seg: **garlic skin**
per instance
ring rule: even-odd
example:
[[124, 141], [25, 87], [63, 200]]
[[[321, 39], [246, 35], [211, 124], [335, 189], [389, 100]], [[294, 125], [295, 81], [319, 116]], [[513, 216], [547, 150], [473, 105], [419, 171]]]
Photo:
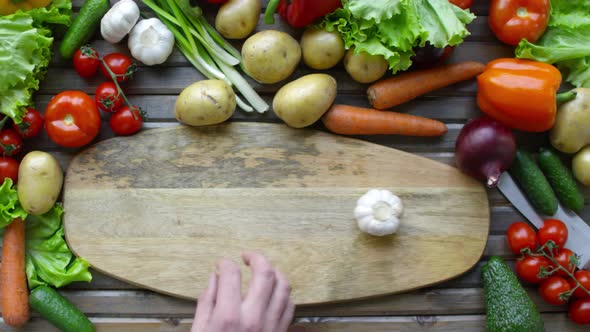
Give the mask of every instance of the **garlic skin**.
[[387, 190], [377, 189], [371, 189], [358, 200], [354, 213], [356, 219], [360, 230], [371, 235], [378, 236], [384, 236], [396, 233], [400, 225], [400, 218], [404, 212], [403, 204], [400, 198]]
[[111, 7], [101, 20], [101, 24], [100, 28], [102, 37], [107, 41], [111, 43], [118, 43], [132, 30], [138, 20], [140, 15], [140, 11], [134, 0], [120, 0]]
[[128, 46], [133, 57], [148, 66], [160, 64], [165, 62], [172, 52], [174, 47], [175, 39], [173, 33], [157, 18], [151, 18], [139, 21], [130, 33], [128, 41]]

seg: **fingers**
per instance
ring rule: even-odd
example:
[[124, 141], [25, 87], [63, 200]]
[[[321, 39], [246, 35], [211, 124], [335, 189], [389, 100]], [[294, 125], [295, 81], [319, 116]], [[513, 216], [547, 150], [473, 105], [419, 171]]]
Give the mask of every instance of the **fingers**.
[[295, 305], [289, 300], [282, 315], [276, 331], [287, 331], [293, 320], [295, 311]]
[[282, 322], [284, 314], [287, 310], [289, 303], [291, 288], [284, 274], [279, 271], [275, 271], [276, 275], [276, 280], [275, 287], [267, 311], [267, 320], [264, 331], [286, 331], [286, 329], [278, 329]]
[[215, 308], [213, 314], [215, 318], [216, 326], [213, 330], [228, 331], [235, 331], [240, 322], [241, 308], [242, 299], [241, 296], [241, 273], [239, 267], [233, 262], [224, 258], [218, 264], [217, 270], [218, 272], [218, 284]]
[[208, 286], [199, 297], [193, 325], [191, 332], [200, 332], [204, 331], [211, 316], [215, 305], [215, 299], [217, 291], [217, 277], [214, 272], [209, 279]]
[[244, 263], [252, 268], [252, 275], [249, 288], [243, 304], [247, 307], [251, 307], [256, 310], [249, 312], [256, 315], [256, 317], [261, 317], [263, 309], [267, 307], [274, 289], [275, 281], [275, 271], [267, 259], [262, 255], [257, 253], [249, 252], [242, 255]]

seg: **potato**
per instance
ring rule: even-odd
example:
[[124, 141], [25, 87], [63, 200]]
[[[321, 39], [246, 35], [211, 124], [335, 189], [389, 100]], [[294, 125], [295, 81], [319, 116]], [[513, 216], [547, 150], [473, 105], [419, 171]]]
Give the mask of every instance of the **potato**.
[[194, 126], [201, 126], [222, 123], [231, 117], [236, 107], [236, 97], [234, 92], [230, 86], [223, 80], [202, 80], [190, 85], [183, 90], [178, 97], [175, 104], [175, 116], [177, 120], [183, 123]]
[[588, 146], [579, 151], [575, 156], [572, 161], [572, 166], [573, 172], [575, 177], [578, 181], [586, 186], [590, 186], [590, 146]]
[[555, 123], [550, 132], [550, 143], [558, 150], [565, 153], [576, 153], [585, 146], [590, 143], [590, 132], [588, 129], [590, 126], [590, 89], [586, 88], [577, 88], [572, 91], [576, 92], [576, 98], [561, 105], [557, 111]]
[[61, 191], [63, 183], [63, 171], [55, 158], [51, 155], [45, 152], [37, 151], [31, 151], [23, 159], [19, 167], [17, 193], [21, 205], [27, 213], [35, 215], [40, 215], [49, 211], [54, 205]]
[[362, 83], [371, 83], [381, 78], [386, 72], [388, 68], [388, 63], [382, 55], [371, 55], [365, 52], [361, 52], [357, 54], [354, 53], [354, 48], [350, 48], [347, 52], [344, 59], [344, 65], [346, 70], [355, 81]]
[[252, 78], [261, 83], [270, 84], [279, 82], [287, 78], [293, 73], [301, 59], [301, 49], [297, 41], [287, 33], [274, 30], [266, 30], [257, 33], [247, 39], [242, 48], [242, 57], [245, 70]]
[[332, 76], [325, 74], [311, 74], [302, 77], [283, 86], [276, 94], [273, 100], [273, 109], [277, 116], [281, 119], [288, 125], [295, 128], [300, 128], [308, 126], [317, 121], [330, 107], [335, 99], [337, 91], [337, 85], [336, 81]]
[[329, 32], [324, 30], [320, 30], [310, 27], [304, 33], [301, 39], [301, 46], [304, 63], [311, 68], [319, 70], [323, 70], [332, 68], [340, 62], [344, 56], [345, 52], [344, 43], [341, 36], [337, 31]]
[[217, 14], [215, 21], [215, 27], [223, 36], [229, 39], [241, 39], [246, 37], [255, 30], [261, 13], [261, 0], [230, 0], [222, 5]]

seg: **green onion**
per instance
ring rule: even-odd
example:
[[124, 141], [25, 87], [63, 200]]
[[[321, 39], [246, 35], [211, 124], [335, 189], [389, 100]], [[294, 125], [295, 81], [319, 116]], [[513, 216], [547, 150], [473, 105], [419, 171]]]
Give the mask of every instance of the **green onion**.
[[241, 54], [219, 34], [206, 20], [199, 12], [198, 7], [189, 7], [187, 0], [142, 0], [148, 7], [154, 11], [159, 18], [170, 30], [174, 34], [177, 47], [194, 67], [206, 77], [210, 79], [221, 79], [238, 90], [245, 101], [236, 94], [236, 101], [238, 106], [247, 113], [255, 110], [260, 113], [264, 113], [269, 109], [269, 105], [264, 101], [235, 67], [241, 65]]

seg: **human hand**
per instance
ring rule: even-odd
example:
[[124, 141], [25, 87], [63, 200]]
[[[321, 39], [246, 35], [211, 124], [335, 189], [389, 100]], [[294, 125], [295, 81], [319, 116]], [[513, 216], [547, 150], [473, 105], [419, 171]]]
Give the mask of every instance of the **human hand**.
[[199, 297], [198, 304], [191, 332], [286, 332], [294, 316], [295, 305], [290, 299], [291, 289], [286, 278], [280, 271], [276, 270], [264, 256], [258, 253], [248, 252], [242, 255], [243, 262], [252, 269], [252, 277], [246, 294], [242, 297], [241, 290], [241, 274], [239, 266], [230, 260], [224, 259], [217, 264], [217, 272], [210, 277], [208, 286]]

